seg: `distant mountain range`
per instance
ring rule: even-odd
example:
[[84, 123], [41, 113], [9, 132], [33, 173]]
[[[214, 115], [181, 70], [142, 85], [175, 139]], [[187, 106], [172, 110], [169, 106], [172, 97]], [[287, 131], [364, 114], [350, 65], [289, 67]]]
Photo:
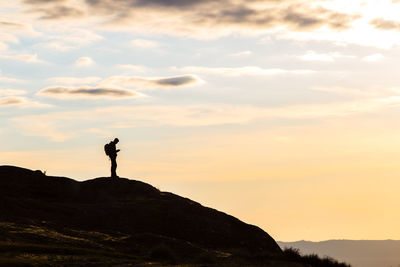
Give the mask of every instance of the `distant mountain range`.
[[329, 256], [338, 260], [349, 263], [353, 267], [400, 267], [400, 241], [392, 240], [333, 240], [327, 240], [329, 241], [317, 242], [302, 241], [294, 242], [277, 242], [281, 248], [289, 247], [298, 248], [302, 254], [310, 254], [314, 253], [320, 256]]

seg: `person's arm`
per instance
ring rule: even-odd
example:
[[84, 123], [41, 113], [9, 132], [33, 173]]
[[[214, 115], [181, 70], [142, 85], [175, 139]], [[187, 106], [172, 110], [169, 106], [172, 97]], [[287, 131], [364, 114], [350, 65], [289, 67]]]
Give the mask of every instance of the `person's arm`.
[[116, 152], [118, 153], [120, 150], [121, 149], [117, 149]]

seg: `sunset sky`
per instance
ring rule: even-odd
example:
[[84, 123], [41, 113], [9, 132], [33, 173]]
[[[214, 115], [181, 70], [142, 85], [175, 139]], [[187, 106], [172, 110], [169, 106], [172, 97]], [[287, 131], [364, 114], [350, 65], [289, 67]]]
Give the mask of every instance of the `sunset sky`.
[[109, 163], [102, 146], [115, 137], [119, 137], [118, 175], [148, 182], [164, 191], [170, 191], [233, 215], [246, 222], [260, 226], [279, 241], [342, 239], [400, 239], [400, 18], [400, 1], [322, 0], [196, 0], [0, 0], [0, 164], [43, 170], [49, 175], [70, 177], [79, 180], [109, 175]]

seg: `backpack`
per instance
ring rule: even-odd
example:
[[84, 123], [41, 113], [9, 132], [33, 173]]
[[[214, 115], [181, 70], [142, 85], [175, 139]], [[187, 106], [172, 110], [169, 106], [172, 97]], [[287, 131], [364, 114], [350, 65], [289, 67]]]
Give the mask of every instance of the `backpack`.
[[111, 146], [110, 148], [110, 143], [108, 143], [104, 145], [104, 150], [106, 155], [109, 156], [111, 152], [110, 150]]

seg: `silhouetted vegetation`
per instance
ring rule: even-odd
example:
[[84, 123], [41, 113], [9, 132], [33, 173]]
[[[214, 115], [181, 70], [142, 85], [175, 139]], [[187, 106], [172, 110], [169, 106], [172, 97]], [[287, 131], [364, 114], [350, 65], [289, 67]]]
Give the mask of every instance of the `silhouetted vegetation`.
[[295, 262], [307, 264], [311, 265], [313, 267], [351, 267], [351, 265], [345, 263], [341, 263], [334, 259], [330, 257], [326, 257], [322, 258], [315, 254], [307, 255], [301, 255], [301, 254], [298, 249], [294, 248], [285, 248], [283, 252], [284, 252], [284, 255], [285, 259]]

